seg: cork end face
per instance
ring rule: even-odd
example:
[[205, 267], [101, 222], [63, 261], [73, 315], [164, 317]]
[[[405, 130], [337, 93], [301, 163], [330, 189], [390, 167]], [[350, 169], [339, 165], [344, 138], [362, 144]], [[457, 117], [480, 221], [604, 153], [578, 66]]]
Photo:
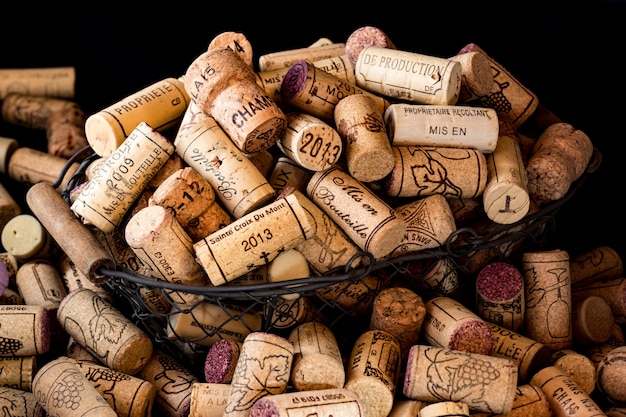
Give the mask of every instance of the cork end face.
[[267, 399], [262, 398], [257, 400], [254, 404], [250, 410], [250, 417], [279, 417], [280, 414], [277, 406], [271, 401]]
[[240, 351], [240, 342], [233, 341], [225, 339], [221, 340], [213, 344], [209, 350], [205, 359], [205, 364], [204, 375], [207, 383], [230, 383], [232, 379]]
[[306, 82], [308, 70], [308, 63], [303, 60], [298, 60], [291, 66], [285, 75], [281, 84], [281, 89], [280, 87], [282, 101], [283, 100], [288, 103], [303, 93], [303, 90]]
[[488, 324], [482, 321], [469, 321], [458, 326], [451, 336], [447, 347], [451, 349], [456, 350], [486, 355], [491, 355], [495, 346], [495, 342], [493, 334]]

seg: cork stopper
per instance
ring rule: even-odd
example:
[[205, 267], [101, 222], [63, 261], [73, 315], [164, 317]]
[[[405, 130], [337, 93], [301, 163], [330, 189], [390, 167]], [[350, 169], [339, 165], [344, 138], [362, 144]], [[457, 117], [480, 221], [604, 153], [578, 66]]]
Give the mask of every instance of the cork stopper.
[[622, 406], [626, 406], [626, 386], [624, 383], [624, 375], [626, 375], [626, 346], [622, 346], [614, 349], [609, 352], [598, 366], [597, 377], [597, 383], [598, 391], [606, 396], [614, 404]]
[[361, 52], [365, 47], [374, 46], [384, 48], [396, 49], [394, 44], [384, 31], [377, 27], [373, 26], [364, 26], [359, 28], [358, 28], [351, 33], [345, 43], [345, 48], [346, 54], [351, 63], [355, 65]]
[[220, 383], [229, 384], [232, 380], [235, 368], [240, 355], [242, 342], [233, 340], [221, 339], [210, 346], [205, 358], [204, 371], [204, 375], [206, 383]]

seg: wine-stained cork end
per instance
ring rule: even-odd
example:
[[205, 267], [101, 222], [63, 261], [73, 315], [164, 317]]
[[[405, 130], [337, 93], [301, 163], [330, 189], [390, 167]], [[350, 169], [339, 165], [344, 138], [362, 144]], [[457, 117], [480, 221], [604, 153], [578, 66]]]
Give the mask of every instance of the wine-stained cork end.
[[280, 91], [283, 100], [287, 102], [294, 99], [302, 93], [306, 82], [308, 70], [308, 63], [303, 60], [298, 60], [291, 66], [285, 75], [282, 82]]

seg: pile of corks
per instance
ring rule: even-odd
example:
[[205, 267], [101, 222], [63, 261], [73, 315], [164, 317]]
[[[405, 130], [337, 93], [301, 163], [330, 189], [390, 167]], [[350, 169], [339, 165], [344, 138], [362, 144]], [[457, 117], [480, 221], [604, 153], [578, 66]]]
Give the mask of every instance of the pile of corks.
[[[283, 416], [303, 408], [308, 413], [374, 417], [411, 416], [626, 415], [626, 341], [622, 330], [626, 319], [626, 287], [621, 258], [611, 247], [596, 247], [571, 259], [566, 250], [528, 250], [513, 261], [491, 254], [468, 270], [475, 284], [470, 296], [444, 292], [424, 298], [417, 290], [396, 286], [378, 290], [362, 314], [370, 319], [353, 345], [342, 346], [323, 320], [296, 322], [285, 336], [259, 330], [223, 338], [208, 345], [204, 370], [190, 369], [166, 352], [115, 306], [119, 301], [74, 255], [57, 231], [20, 206], [24, 198], [0, 189], [0, 223], [4, 253], [0, 254], [0, 363], [0, 402], [9, 415], [68, 415], [78, 413], [119, 416]], [[73, 99], [74, 68], [0, 69], [0, 96], [3, 122], [44, 133], [48, 150], [33, 149], [13, 138], [0, 137], [1, 174], [29, 188], [47, 184], [43, 194], [53, 195], [49, 206], [56, 206], [71, 183], [71, 201], [62, 201], [63, 220], [96, 236], [104, 233], [74, 208], [99, 202], [84, 194], [115, 162], [117, 148], [131, 136], [162, 137], [173, 146], [182, 143], [207, 118], [214, 118], [222, 135], [269, 180], [279, 157], [308, 174], [272, 184], [271, 196], [241, 214], [221, 201], [220, 217], [203, 236], [185, 239], [210, 252], [213, 235], [277, 201], [288, 190], [323, 207], [312, 195], [323, 187], [334, 192], [338, 181], [376, 202], [367, 207], [399, 207], [437, 195], [456, 226], [512, 223], [563, 198], [578, 179], [594, 169], [594, 147], [589, 137], [542, 106], [535, 95], [486, 52], [472, 43], [461, 48], [457, 56], [442, 59], [399, 50], [380, 28], [366, 26], [355, 30], [343, 44], [323, 38], [306, 48], [262, 56], [255, 69], [251, 45], [242, 33], [228, 32], [218, 35], [180, 78], [179, 111], [165, 122], [154, 111], [122, 128], [117, 137], [104, 112], [92, 116], [100, 123], [87, 129], [89, 117]], [[399, 174], [394, 169], [392, 132], [386, 131], [385, 110], [393, 105], [459, 106], [496, 110], [497, 136], [513, 148], [477, 152], [485, 158], [474, 196], [442, 182], [430, 195], [384, 195]], [[394, 83], [365, 62], [365, 53], [387, 57], [391, 74], [401, 60], [442, 61], [457, 70], [446, 87], [443, 73], [430, 74], [430, 81], [448, 96], [419, 92], [419, 81], [395, 74]], [[300, 123], [316, 122], [316, 128], [343, 149], [332, 162], [316, 171], [293, 146], [294, 114], [301, 113]], [[159, 173], [144, 181], [141, 200], [133, 201], [121, 215], [119, 230], [147, 205], [150, 197], [166, 179], [186, 168], [187, 176], [214, 183], [176, 147]], [[395, 249], [425, 250], [439, 247], [453, 230], [418, 249], [401, 240], [406, 235], [418, 236], [424, 230], [396, 213], [391, 215], [400, 228], [395, 245], [383, 240], [371, 246], [376, 261], [383, 261]], [[488, 194], [493, 205], [504, 195], [527, 199], [513, 218], [500, 215], [483, 201], [483, 190], [500, 180], [499, 195]], [[77, 184], [62, 175], [76, 171], [84, 156], [76, 157], [89, 146], [100, 158]], [[361, 242], [327, 212], [319, 213], [351, 248], [366, 250], [370, 241]], [[317, 230], [305, 221], [303, 239], [269, 256], [268, 266], [287, 249], [298, 252]], [[314, 277], [340, 265], [316, 265], [307, 258], [304, 270]], [[429, 148], [434, 162], [444, 146], [430, 144], [411, 146], [415, 154]], [[220, 262], [218, 254], [196, 260], [194, 271]], [[342, 108], [341, 124], [335, 111], [342, 99], [356, 96], [356, 107]], [[191, 234], [198, 222], [174, 223], [179, 234]], [[237, 70], [212, 79], [223, 61]], [[339, 169], [334, 184], [321, 183], [323, 174]], [[244, 122], [235, 123], [234, 108], [245, 108]], [[208, 272], [201, 286], [222, 285]], [[254, 83], [256, 95], [237, 90]], [[434, 214], [413, 208], [423, 221]], [[270, 108], [273, 114], [258, 122], [257, 116]], [[145, 266], [135, 271], [147, 275], [155, 272]], [[239, 273], [225, 281], [251, 278]], [[334, 87], [321, 92], [309, 85]], [[334, 62], [335, 68], [314, 66]], [[509, 172], [497, 172], [501, 163]], [[317, 189], [307, 181], [319, 181]]]

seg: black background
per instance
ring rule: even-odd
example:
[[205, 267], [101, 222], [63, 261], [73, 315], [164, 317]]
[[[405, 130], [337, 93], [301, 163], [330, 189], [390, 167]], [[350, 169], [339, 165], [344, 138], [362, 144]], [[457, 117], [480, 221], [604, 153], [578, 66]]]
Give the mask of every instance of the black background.
[[[224, 31], [242, 32], [252, 44], [255, 59], [266, 53], [308, 46], [322, 37], [343, 43], [356, 28], [368, 25], [380, 27], [399, 49], [442, 57], [454, 56], [467, 43], [476, 43], [537, 95], [541, 103], [561, 118], [587, 134], [602, 155], [601, 167], [586, 178], [582, 188], [558, 212], [557, 229], [550, 245], [569, 251], [571, 256], [601, 245], [611, 246], [625, 259], [623, 199], [625, 161], [623, 155], [625, 113], [623, 109], [624, 85], [623, 41], [626, 22], [626, 3], [605, 1], [569, 2], [560, 6], [529, 2], [406, 2], [382, 2], [345, 6], [338, 2], [263, 2], [248, 4], [241, 2], [172, 2], [168, 4], [109, 2], [90, 4], [75, 2], [41, 4], [22, 1], [3, 8], [0, 47], [0, 68], [75, 66], [77, 74], [76, 100], [89, 115], [163, 78], [182, 75], [194, 58], [204, 51], [213, 37]], [[17, 138], [21, 146], [29, 146], [33, 133], [0, 123], [0, 135]]]

